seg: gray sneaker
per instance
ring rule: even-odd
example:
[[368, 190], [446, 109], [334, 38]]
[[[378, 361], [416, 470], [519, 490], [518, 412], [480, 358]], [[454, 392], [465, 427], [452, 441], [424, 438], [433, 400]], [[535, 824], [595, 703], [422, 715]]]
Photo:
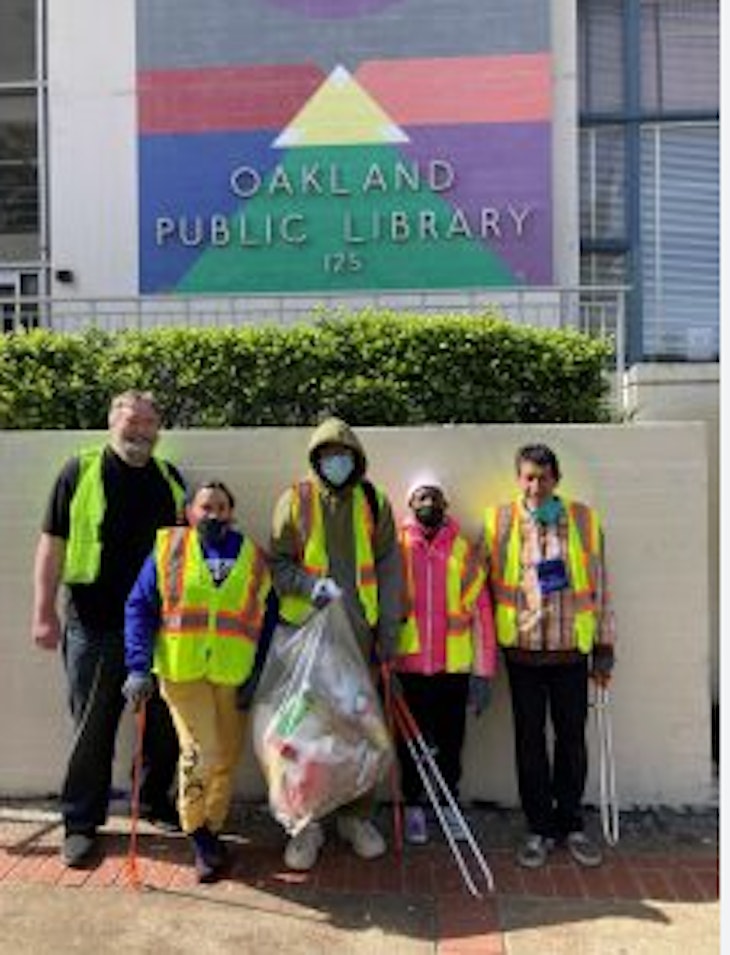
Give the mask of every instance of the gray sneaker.
[[582, 831], [576, 831], [568, 834], [566, 841], [566, 845], [571, 856], [580, 865], [586, 867], [595, 867], [600, 866], [603, 860], [603, 856], [600, 847]]
[[548, 856], [555, 844], [553, 839], [534, 833], [529, 833], [524, 842], [517, 851], [516, 858], [518, 864], [525, 868], [532, 869], [536, 869], [544, 866], [547, 861]]
[[97, 843], [95, 831], [89, 832], [73, 832], [65, 834], [61, 850], [61, 857], [64, 864], [70, 868], [83, 868], [88, 864], [96, 848]]

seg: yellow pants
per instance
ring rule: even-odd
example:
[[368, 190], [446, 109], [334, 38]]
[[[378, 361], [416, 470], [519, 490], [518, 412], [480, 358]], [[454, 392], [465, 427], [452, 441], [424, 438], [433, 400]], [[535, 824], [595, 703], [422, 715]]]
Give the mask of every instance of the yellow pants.
[[237, 710], [235, 701], [236, 687], [213, 684], [206, 680], [187, 682], [176, 682], [162, 678], [160, 682], [160, 693], [167, 702], [178, 737], [180, 748], [178, 796], [178, 809], [183, 831], [189, 834], [205, 824], [214, 832], [219, 832], [223, 826], [231, 803], [234, 775], [242, 745], [246, 715]]

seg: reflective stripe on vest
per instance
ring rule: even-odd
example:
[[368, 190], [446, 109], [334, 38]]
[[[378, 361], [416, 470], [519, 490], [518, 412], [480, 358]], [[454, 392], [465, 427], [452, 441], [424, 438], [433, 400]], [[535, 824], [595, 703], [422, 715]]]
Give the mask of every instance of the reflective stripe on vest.
[[[79, 456], [79, 475], [70, 504], [69, 515], [69, 536], [66, 546], [63, 579], [65, 584], [90, 584], [97, 579], [100, 567], [102, 546], [101, 529], [106, 509], [106, 501], [102, 472], [103, 450], [95, 449], [82, 452]], [[181, 518], [184, 508], [185, 492], [174, 479], [166, 462], [155, 457], [154, 462], [167, 482], [174, 500], [177, 518]]]
[[[490, 577], [495, 606], [495, 621], [498, 643], [504, 647], [514, 646], [517, 641], [517, 597], [520, 580], [520, 510], [517, 501], [512, 504], [487, 508], [485, 515], [485, 540], [490, 556]], [[600, 528], [597, 512], [587, 506], [573, 502], [564, 502], [567, 516], [568, 534], [568, 569], [575, 613], [573, 634], [576, 648], [587, 655], [591, 650], [597, 629], [597, 615], [595, 603], [595, 587], [592, 572], [592, 560], [599, 554]]]
[[[446, 645], [446, 672], [465, 672], [470, 670], [473, 662], [473, 647], [471, 629], [472, 609], [478, 593], [484, 581], [484, 574], [479, 566], [478, 555], [463, 536], [456, 535], [447, 561], [445, 578], [447, 622]], [[402, 534], [401, 541], [406, 591], [406, 618], [399, 631], [397, 649], [398, 655], [410, 655], [420, 653], [422, 644], [415, 609], [415, 592], [413, 559], [413, 551], [408, 534]]]
[[[319, 492], [313, 481], [307, 480], [294, 485], [292, 492], [292, 522], [297, 530], [301, 549], [299, 556], [303, 569], [313, 576], [320, 577], [327, 576], [329, 572], [329, 559], [326, 548], [325, 529]], [[375, 626], [379, 615], [377, 582], [372, 543], [375, 531], [372, 512], [363, 488], [358, 485], [352, 491], [353, 530], [355, 550], [357, 593], [369, 626]], [[310, 599], [302, 596], [289, 594], [281, 597], [280, 610], [283, 619], [293, 624], [299, 624], [312, 611]], [[375, 490], [382, 503], [382, 492]]]
[[161, 625], [155, 642], [153, 670], [159, 675], [178, 682], [207, 679], [216, 684], [237, 685], [244, 681], [252, 670], [270, 579], [264, 554], [250, 538], [245, 537], [239, 554], [225, 581], [216, 587], [207, 566], [197, 533], [191, 528], [177, 527], [158, 530], [155, 548], [155, 558], [161, 606]]

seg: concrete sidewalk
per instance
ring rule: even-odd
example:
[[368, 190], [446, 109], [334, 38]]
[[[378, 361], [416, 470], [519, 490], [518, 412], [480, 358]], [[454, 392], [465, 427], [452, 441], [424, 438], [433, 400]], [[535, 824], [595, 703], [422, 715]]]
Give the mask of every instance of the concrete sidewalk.
[[[622, 841], [600, 870], [580, 870], [563, 850], [556, 850], [544, 871], [525, 872], [514, 865], [511, 847], [522, 832], [518, 814], [490, 809], [470, 809], [469, 818], [494, 872], [497, 891], [493, 896], [474, 900], [465, 891], [447, 847], [437, 834], [427, 847], [407, 848], [401, 860], [391, 855], [371, 863], [360, 862], [331, 836], [313, 873], [287, 873], [280, 860], [285, 837], [262, 809], [238, 806], [227, 841], [236, 856], [229, 877], [213, 887], [196, 885], [185, 838], [160, 834], [145, 824], [140, 828], [140, 888], [132, 887], [127, 859], [129, 820], [122, 815], [112, 817], [103, 835], [103, 856], [88, 870], [65, 870], [58, 856], [62, 826], [48, 805], [9, 803], [0, 806], [0, 953], [29, 953], [197, 953], [319, 953], [343, 955], [468, 955], [635, 955], [702, 955], [719, 952], [717, 813], [689, 814], [651, 813], [624, 815]], [[387, 830], [389, 819], [383, 811], [380, 822]]]

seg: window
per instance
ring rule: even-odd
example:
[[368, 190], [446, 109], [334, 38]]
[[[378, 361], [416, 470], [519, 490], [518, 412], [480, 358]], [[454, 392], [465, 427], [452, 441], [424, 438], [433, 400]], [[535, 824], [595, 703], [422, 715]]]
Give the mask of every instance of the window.
[[579, 84], [581, 110], [580, 183], [581, 281], [588, 285], [631, 284], [633, 292], [629, 300], [629, 359], [716, 360], [719, 336], [719, 0], [578, 0]]
[[626, 230], [625, 217], [625, 134], [623, 126], [586, 127], [580, 131], [580, 230], [582, 239], [624, 239]]
[[1, 0], [0, 5], [0, 82], [34, 81], [36, 75], [35, 52], [35, 0]]
[[705, 110], [719, 107], [719, 13], [717, 0], [643, 0], [641, 8], [641, 50], [642, 106], [645, 112], [662, 112], [682, 110]]
[[38, 229], [37, 146], [35, 110], [35, 96], [27, 94], [0, 97], [0, 235], [35, 233]]
[[646, 356], [661, 359], [692, 358], [698, 360], [715, 360], [719, 350], [719, 138], [717, 125], [712, 124], [649, 125], [643, 129], [641, 147], [642, 277], [644, 313], [644, 349]]

